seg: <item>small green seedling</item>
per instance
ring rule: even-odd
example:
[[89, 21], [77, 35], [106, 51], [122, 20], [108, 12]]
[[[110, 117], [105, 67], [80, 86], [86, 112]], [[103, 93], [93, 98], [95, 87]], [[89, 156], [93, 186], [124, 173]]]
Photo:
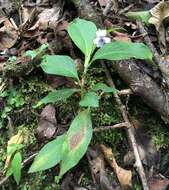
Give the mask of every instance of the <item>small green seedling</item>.
[[64, 100], [77, 93], [80, 94], [79, 110], [77, 115], [72, 122], [67, 132], [48, 143], [40, 150], [29, 170], [29, 173], [46, 170], [60, 163], [60, 172], [58, 178], [59, 179], [69, 170], [77, 164], [86, 152], [92, 138], [93, 131], [92, 126], [91, 116], [90, 112], [92, 107], [99, 107], [100, 93], [116, 93], [116, 90], [102, 83], [97, 83], [94, 87], [88, 88], [86, 86], [86, 75], [92, 63], [101, 59], [112, 60], [123, 60], [133, 58], [144, 59], [152, 61], [152, 54], [148, 47], [142, 43], [136, 43], [117, 41], [113, 41], [109, 38], [106, 30], [98, 30], [96, 26], [93, 22], [88, 21], [78, 18], [68, 25], [68, 33], [74, 43], [83, 53], [85, 58], [84, 61], [84, 68], [83, 73], [79, 76], [74, 60], [70, 57], [65, 55], [43, 55], [41, 66], [44, 72], [49, 74], [69, 77], [73, 79], [77, 87], [78, 88], [70, 88], [58, 90], [54, 90], [47, 95], [46, 97], [39, 101], [36, 107], [43, 104], [54, 103]]

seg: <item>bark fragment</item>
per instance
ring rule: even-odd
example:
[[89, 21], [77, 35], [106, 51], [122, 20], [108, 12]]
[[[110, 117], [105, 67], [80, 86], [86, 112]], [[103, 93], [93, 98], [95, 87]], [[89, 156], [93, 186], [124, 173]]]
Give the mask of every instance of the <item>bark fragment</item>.
[[141, 70], [133, 60], [127, 60], [129, 61], [125, 61], [115, 62], [113, 65], [114, 69], [118, 72], [120, 76], [130, 87], [135, 94], [142, 97], [146, 104], [159, 113], [166, 122], [169, 122], [169, 117], [168, 119], [169, 114], [169, 110], [168, 95], [164, 89], [159, 85], [148, 75]]

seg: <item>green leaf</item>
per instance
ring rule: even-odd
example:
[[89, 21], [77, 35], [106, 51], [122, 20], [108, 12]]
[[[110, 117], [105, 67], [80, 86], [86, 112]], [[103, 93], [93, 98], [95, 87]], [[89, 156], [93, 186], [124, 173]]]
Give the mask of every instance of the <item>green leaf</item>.
[[29, 173], [37, 172], [38, 171], [42, 171], [50, 168], [54, 166], [59, 163], [62, 157], [62, 147], [65, 139], [65, 135], [61, 135], [63, 136], [59, 136], [54, 140], [48, 143], [43, 147], [35, 158], [34, 161], [29, 170]]
[[80, 106], [85, 107], [99, 107], [99, 99], [98, 95], [94, 92], [87, 92], [79, 103]]
[[149, 22], [148, 22], [151, 17], [151, 15], [149, 11], [139, 11], [137, 12], [129, 12], [125, 15], [129, 18], [132, 19], [140, 20], [146, 24], [149, 24]]
[[29, 56], [33, 59], [37, 56], [43, 52], [47, 49], [49, 45], [48, 44], [45, 44], [41, 45], [38, 49], [34, 50], [29, 50], [25, 52], [25, 56]]
[[79, 80], [75, 63], [74, 64], [73, 58], [72, 60], [69, 56], [55, 55], [45, 55], [43, 58], [41, 65], [42, 68], [45, 73], [63, 76], [74, 78], [78, 80]]
[[93, 86], [91, 90], [95, 91], [99, 91], [100, 90], [106, 93], [114, 93], [118, 91], [114, 88], [110, 87], [103, 83], [97, 83], [97, 84]]
[[68, 26], [68, 32], [71, 38], [76, 45], [85, 55], [86, 56], [90, 56], [93, 51], [95, 47], [93, 43], [93, 39], [94, 40], [96, 36], [96, 32], [97, 30], [96, 25], [92, 22], [77, 18]]
[[152, 53], [151, 51], [145, 44], [141, 43], [137, 43], [118, 41], [113, 42], [108, 44], [106, 44], [96, 52], [94, 56], [92, 61], [99, 59], [116, 60], [123, 60], [133, 58], [142, 59], [146, 59], [151, 61], [152, 59]]
[[13, 56], [9, 57], [8, 61], [13, 62], [14, 62], [18, 59], [17, 58], [16, 56]]
[[21, 177], [21, 173], [22, 163], [22, 157], [20, 152], [17, 152], [14, 156], [11, 163], [12, 171], [14, 178], [17, 184], [18, 185], [20, 181]]
[[81, 112], [76, 116], [71, 125], [67, 133], [66, 141], [67, 145], [68, 146], [65, 146], [64, 154], [62, 158], [61, 165], [60, 173], [59, 175], [60, 177], [64, 174], [70, 169], [76, 165], [84, 155], [86, 153], [87, 149], [92, 137], [92, 124], [89, 110], [84, 110], [86, 111]]
[[29, 50], [25, 52], [25, 56], [31, 57], [31, 59], [33, 59], [37, 56], [37, 52], [34, 50]]
[[68, 89], [54, 90], [51, 92], [45, 97], [37, 103], [34, 107], [35, 108], [36, 108], [42, 105], [42, 104], [53, 103], [60, 101], [63, 101], [70, 97], [72, 94], [80, 90], [76, 89], [70, 89], [72, 88]]

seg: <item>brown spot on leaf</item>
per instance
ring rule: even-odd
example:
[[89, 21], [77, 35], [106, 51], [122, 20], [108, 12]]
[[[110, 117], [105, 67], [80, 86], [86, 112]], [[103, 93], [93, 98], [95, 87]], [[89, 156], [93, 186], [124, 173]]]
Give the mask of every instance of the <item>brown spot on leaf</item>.
[[81, 142], [84, 135], [84, 129], [85, 129], [83, 126], [82, 130], [81, 130], [72, 136], [71, 137], [69, 140], [69, 144], [70, 150], [72, 150], [79, 146], [79, 145]]

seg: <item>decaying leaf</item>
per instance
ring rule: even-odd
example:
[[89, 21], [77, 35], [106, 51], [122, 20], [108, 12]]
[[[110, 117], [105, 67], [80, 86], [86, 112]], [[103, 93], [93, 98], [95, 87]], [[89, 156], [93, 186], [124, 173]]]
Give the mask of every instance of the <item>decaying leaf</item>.
[[169, 180], [167, 179], [162, 179], [150, 178], [148, 181], [148, 183], [150, 190], [166, 190], [169, 185]]
[[9, 165], [11, 161], [11, 159], [13, 155], [17, 149], [18, 148], [14, 145], [20, 145], [23, 141], [23, 136], [22, 131], [19, 130], [17, 134], [14, 136], [12, 136], [8, 142], [7, 149], [7, 157], [5, 163], [5, 167], [4, 167], [5, 169], [8, 168]]
[[13, 26], [12, 25], [8, 18], [2, 17], [1, 15], [0, 19], [0, 23], [3, 25], [0, 29], [0, 49], [1, 51], [12, 47], [16, 42], [18, 38], [18, 36], [17, 32]]
[[131, 42], [131, 40], [128, 34], [124, 33], [117, 32], [113, 32], [115, 33], [115, 37], [113, 39], [118, 41], [122, 41]]
[[50, 105], [45, 106], [45, 107], [41, 113], [40, 119], [37, 130], [37, 134], [38, 138], [42, 140], [43, 139], [51, 139], [55, 133], [57, 129], [56, 126], [57, 123], [55, 115], [56, 113], [54, 106], [53, 106], [49, 104]]
[[150, 12], [152, 16], [149, 20], [149, 23], [153, 24], [154, 25], [155, 25], [157, 31], [159, 31], [162, 24], [163, 20], [169, 16], [169, 1], [162, 1], [159, 3], [154, 7], [150, 10]]
[[57, 88], [61, 86], [66, 84], [67, 80], [65, 77], [58, 76], [54, 76], [48, 75], [47, 78], [48, 84], [53, 88]]
[[165, 80], [167, 86], [169, 87], [169, 55], [165, 55], [167, 56], [161, 58], [161, 60], [159, 64], [159, 67]]
[[102, 150], [105, 157], [107, 161], [112, 168], [116, 174], [120, 184], [123, 189], [126, 190], [132, 189], [132, 182], [131, 184], [132, 176], [132, 172], [130, 170], [126, 170], [118, 166], [118, 165], [115, 159], [111, 148], [109, 148], [104, 145], [100, 145], [101, 149]]
[[59, 7], [54, 7], [50, 9], [46, 9], [39, 14], [38, 17], [38, 23], [40, 27], [41, 28], [43, 29], [48, 27], [49, 26], [53, 25], [54, 26], [55, 26], [57, 21], [59, 20], [60, 16], [61, 8]]
[[99, 3], [101, 7], [106, 6], [108, 2], [108, 0], [98, 0]]
[[[48, 27], [51, 28], [55, 28], [57, 25], [59, 21], [60, 17], [61, 16], [64, 3], [64, 1], [59, 1], [58, 0], [57, 5], [56, 5], [51, 8], [46, 8], [39, 14], [36, 22], [29, 30], [35, 30], [37, 28], [44, 30], [48, 28]], [[28, 8], [29, 7], [25, 8], [28, 9]]]
[[113, 189], [107, 176], [107, 174], [105, 170], [104, 161], [104, 159], [102, 155], [98, 155], [97, 157], [90, 161], [92, 171], [96, 179], [97, 183], [100, 186], [101, 190], [113, 190]]

